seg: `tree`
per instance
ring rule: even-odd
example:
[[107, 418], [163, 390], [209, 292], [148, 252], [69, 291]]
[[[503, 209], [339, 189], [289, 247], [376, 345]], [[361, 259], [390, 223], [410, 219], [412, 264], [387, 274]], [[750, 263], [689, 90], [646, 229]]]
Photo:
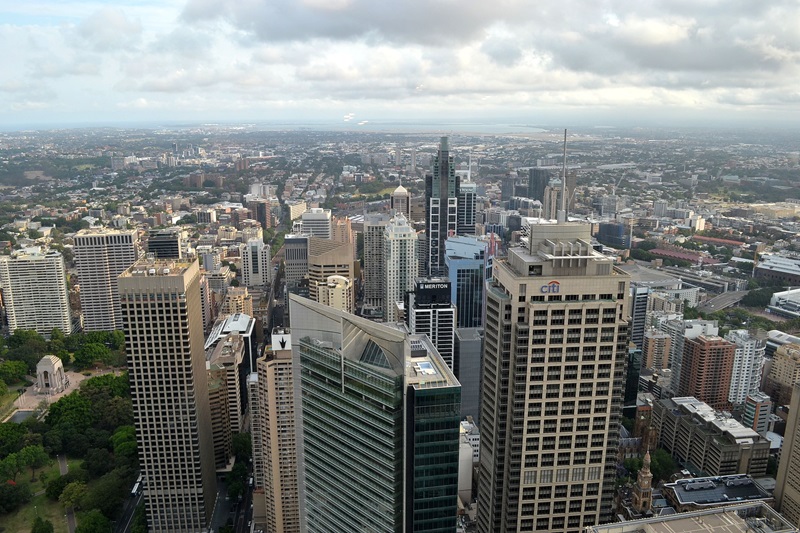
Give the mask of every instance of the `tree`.
[[94, 509], [82, 515], [76, 528], [74, 533], [112, 533], [111, 522], [98, 510]]
[[52, 522], [48, 520], [42, 519], [41, 517], [37, 516], [34, 521], [31, 531], [31, 533], [54, 533], [54, 527]]
[[0, 459], [4, 458], [10, 454], [18, 451], [24, 446], [23, 439], [27, 432], [26, 427], [20, 424], [12, 422], [0, 423]]
[[78, 481], [74, 481], [65, 486], [58, 498], [59, 502], [66, 508], [74, 507], [75, 508], [79, 508], [80, 503], [87, 492], [87, 486], [84, 482]]
[[17, 329], [8, 339], [8, 346], [12, 349], [21, 347], [25, 345], [36, 343], [40, 343], [44, 344], [46, 349], [46, 343], [43, 337], [34, 330]]
[[241, 462], [243, 463], [248, 461], [252, 455], [252, 442], [250, 433], [239, 433], [233, 435], [232, 444], [233, 452], [236, 458], [237, 463]]
[[76, 391], [68, 395], [61, 398], [56, 402], [50, 406], [46, 420], [47, 423], [53, 427], [66, 426], [70, 429], [77, 431], [85, 430], [90, 427], [94, 421], [95, 408], [87, 398]]
[[5, 457], [0, 463], [0, 479], [5, 480], [10, 480], [16, 482], [16, 477], [26, 466], [25, 464], [21, 459], [19, 452], [15, 453], [12, 453]]
[[58, 501], [59, 497], [67, 485], [73, 482], [78, 481], [84, 482], [88, 481], [88, 475], [86, 471], [81, 469], [73, 469], [64, 475], [53, 479], [48, 482], [45, 491], [46, 496], [51, 500]]
[[18, 382], [24, 379], [28, 369], [27, 365], [22, 361], [9, 360], [2, 363], [0, 363], [0, 380], [4, 381], [6, 384], [10, 384]]
[[29, 485], [25, 483], [19, 484], [9, 480], [0, 484], [0, 515], [6, 514], [14, 511], [24, 504], [30, 501], [31, 495]]
[[5, 382], [1, 378], [0, 381], [0, 397], [5, 396], [8, 392], [8, 387]]
[[87, 343], [74, 353], [74, 363], [77, 368], [82, 369], [90, 367], [94, 362], [105, 362], [110, 359], [111, 351], [105, 345], [98, 343]]
[[81, 502], [82, 509], [97, 509], [110, 519], [115, 517], [121, 507], [122, 503], [128, 495], [132, 481], [130, 474], [132, 471], [126, 468], [119, 468], [107, 473], [91, 484]]
[[19, 454], [20, 459], [25, 466], [31, 469], [31, 482], [35, 481], [35, 474], [36, 470], [47, 464], [50, 460], [49, 456], [41, 445], [35, 445], [33, 446], [27, 446], [20, 451]]
[[108, 450], [101, 448], [93, 448], [88, 450], [81, 466], [84, 469], [93, 477], [99, 477], [114, 469], [115, 464], [113, 456]]
[[650, 467], [653, 477], [654, 483], [658, 483], [660, 481], [667, 481], [673, 473], [674, 473], [678, 470], [676, 462], [668, 452], [662, 449], [658, 449], [651, 453], [651, 463]]
[[638, 473], [642, 466], [642, 459], [634, 457], [627, 459], [623, 462], [623, 465], [628, 472], [630, 477], [633, 479], [637, 478]]

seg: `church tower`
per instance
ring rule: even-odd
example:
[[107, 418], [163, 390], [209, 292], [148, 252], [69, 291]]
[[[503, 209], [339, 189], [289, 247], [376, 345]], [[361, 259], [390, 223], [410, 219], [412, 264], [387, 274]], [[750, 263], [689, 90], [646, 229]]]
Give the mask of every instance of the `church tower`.
[[638, 471], [637, 481], [634, 487], [633, 494], [633, 506], [636, 511], [641, 514], [646, 514], [650, 512], [652, 507], [652, 482], [653, 476], [650, 470], [651, 458], [648, 448], [643, 460], [643, 467]]

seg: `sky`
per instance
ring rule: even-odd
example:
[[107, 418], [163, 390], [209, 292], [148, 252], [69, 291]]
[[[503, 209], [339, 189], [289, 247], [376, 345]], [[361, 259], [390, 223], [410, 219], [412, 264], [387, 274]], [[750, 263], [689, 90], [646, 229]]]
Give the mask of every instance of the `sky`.
[[0, 127], [51, 125], [193, 122], [325, 121], [355, 128], [397, 120], [459, 121], [464, 120], [499, 121], [537, 125], [584, 124], [612, 125], [649, 124], [799, 124], [800, 116], [800, 3], [796, 0], [286, 0], [4, 0], [0, 4]]

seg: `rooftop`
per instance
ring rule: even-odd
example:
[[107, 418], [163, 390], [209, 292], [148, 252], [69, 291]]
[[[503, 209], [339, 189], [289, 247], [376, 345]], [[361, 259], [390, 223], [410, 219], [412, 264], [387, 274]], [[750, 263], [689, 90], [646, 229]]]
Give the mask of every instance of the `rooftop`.
[[771, 498], [747, 475], [733, 475], [729, 476], [683, 479], [673, 483], [666, 484], [664, 488], [672, 491], [679, 503], [684, 504], [690, 503], [698, 505], [717, 505], [732, 502]]
[[137, 277], [178, 276], [183, 274], [193, 263], [171, 259], [160, 259], [144, 258], [139, 260], [126, 270], [120, 274], [120, 277]]
[[797, 533], [798, 529], [793, 526], [783, 517], [762, 501], [751, 504], [744, 504], [645, 519], [614, 523], [588, 527], [585, 531], [589, 533], [691, 533], [695, 532], [714, 533]]
[[245, 334], [254, 327], [254, 321], [249, 315], [242, 313], [234, 314], [218, 318], [207, 338], [203, 349], [208, 350], [214, 344], [224, 337], [231, 333], [235, 333]]
[[425, 335], [409, 334], [409, 340], [411, 347], [411, 356], [406, 358], [406, 372], [407, 384], [417, 389], [436, 387], [458, 386], [458, 382], [452, 372], [446, 365], [441, 357], [435, 357], [434, 353], [439, 354], [430, 339]]

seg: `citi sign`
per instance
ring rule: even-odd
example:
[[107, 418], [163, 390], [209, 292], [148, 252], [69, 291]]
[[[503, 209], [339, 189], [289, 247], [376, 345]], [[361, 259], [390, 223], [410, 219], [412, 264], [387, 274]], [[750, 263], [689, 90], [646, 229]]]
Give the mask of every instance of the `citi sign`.
[[540, 292], [543, 294], [554, 294], [559, 293], [560, 287], [560, 283], [554, 280], [545, 285], [540, 287]]

